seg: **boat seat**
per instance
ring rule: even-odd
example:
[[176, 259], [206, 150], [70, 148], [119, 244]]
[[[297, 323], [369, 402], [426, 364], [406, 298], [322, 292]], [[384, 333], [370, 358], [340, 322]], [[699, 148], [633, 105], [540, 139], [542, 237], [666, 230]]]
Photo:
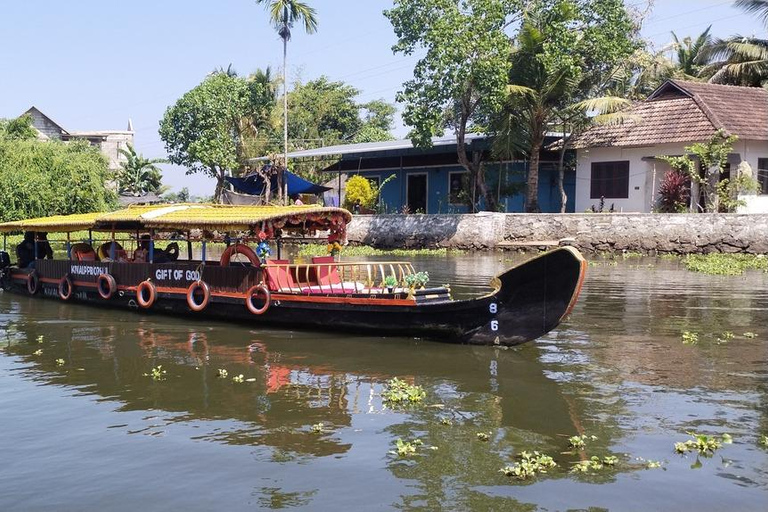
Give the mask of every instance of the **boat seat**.
[[281, 265], [279, 266], [266, 266], [265, 268], [267, 285], [270, 291], [289, 292], [302, 292], [302, 290], [296, 283], [290, 269], [288, 260], [267, 260], [267, 264]]
[[320, 266], [316, 267], [315, 266], [317, 283], [320, 285], [328, 285], [341, 284], [341, 280], [338, 273], [338, 267], [334, 265], [336, 262], [333, 256], [322, 256], [320, 257], [312, 257], [312, 264], [320, 264]]

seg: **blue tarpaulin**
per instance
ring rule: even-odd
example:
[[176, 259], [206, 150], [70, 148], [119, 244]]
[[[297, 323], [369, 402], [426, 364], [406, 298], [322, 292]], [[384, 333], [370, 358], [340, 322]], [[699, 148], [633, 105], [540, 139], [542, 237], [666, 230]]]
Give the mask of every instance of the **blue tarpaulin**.
[[[287, 182], [288, 191], [288, 195], [292, 196], [296, 194], [320, 194], [330, 189], [330, 188], [315, 184], [304, 179], [288, 171], [284, 171], [284, 178]], [[252, 174], [243, 178], [226, 177], [226, 180], [239, 192], [254, 195], [263, 195], [265, 187], [264, 181], [262, 177], [256, 174]], [[271, 176], [271, 190], [273, 194], [277, 192], [277, 175]]]

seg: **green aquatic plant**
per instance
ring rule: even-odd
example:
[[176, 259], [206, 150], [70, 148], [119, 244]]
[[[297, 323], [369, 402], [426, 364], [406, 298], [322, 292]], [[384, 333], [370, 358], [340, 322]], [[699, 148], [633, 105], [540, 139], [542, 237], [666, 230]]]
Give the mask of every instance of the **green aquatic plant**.
[[395, 445], [395, 451], [389, 452], [397, 455], [401, 457], [408, 457], [416, 454], [417, 448], [423, 446], [423, 442], [418, 439], [408, 442], [401, 440], [403, 439], [397, 438]]
[[675, 453], [684, 454], [694, 451], [703, 456], [710, 456], [724, 444], [728, 444], [732, 443], [732, 437], [728, 434], [723, 434], [719, 439], [715, 436], [710, 436], [693, 432], [687, 432], [692, 438], [683, 442], [675, 442], [674, 447]]
[[217, 374], [215, 375], [219, 378], [227, 378], [228, 376], [228, 371], [225, 369], [217, 369]]
[[603, 464], [609, 466], [615, 466], [618, 462], [618, 457], [614, 456], [604, 456], [602, 460]]
[[387, 382], [385, 389], [382, 393], [382, 398], [387, 405], [401, 405], [414, 404], [422, 402], [427, 394], [421, 386], [408, 384], [408, 383], [395, 377]]
[[758, 443], [762, 446], [768, 448], [768, 435], [762, 434], [759, 439]]
[[513, 477], [520, 480], [526, 480], [531, 478], [540, 473], [546, 473], [548, 469], [554, 468], [558, 465], [551, 456], [534, 451], [533, 452], [523, 451], [520, 455], [520, 460], [509, 466], [506, 466], [498, 471], [509, 477]]
[[762, 255], [738, 254], [728, 254], [714, 253], [703, 255], [687, 255], [683, 261], [687, 269], [691, 271], [714, 275], [734, 276], [744, 274], [745, 271], [751, 269], [768, 271], [768, 258]]
[[245, 379], [243, 374], [239, 374], [239, 375], [233, 377], [232, 380], [233, 382], [238, 383], [243, 383]]
[[593, 435], [589, 436], [585, 435], [578, 436], [572, 436], [568, 438], [569, 448], [577, 450], [581, 450], [585, 449], [587, 440], [593, 441], [599, 439]]
[[440, 419], [440, 423], [443, 425], [448, 426], [452, 426], [453, 424], [452, 420], [450, 418], [444, 417]]
[[744, 332], [743, 335], [745, 338], [752, 339], [757, 338], [757, 334], [753, 332]]
[[646, 469], [651, 469], [660, 468], [663, 466], [662, 465], [661, 461], [648, 460], [645, 465]]
[[149, 373], [142, 374], [145, 376], [150, 376], [154, 381], [160, 381], [165, 380], [166, 371], [162, 369], [162, 365], [158, 365], [157, 367], [153, 367]]
[[725, 331], [720, 336], [716, 338], [716, 343], [721, 344], [726, 343], [731, 340], [735, 337], [734, 333], [729, 331]]
[[313, 424], [310, 429], [312, 433], [322, 433], [324, 430], [324, 425], [322, 422], [315, 424]]
[[55, 364], [58, 366], [62, 366], [65, 364], [65, 360], [61, 358], [59, 358], [55, 360]]
[[618, 459], [612, 455], [601, 459], [599, 456], [592, 456], [590, 459], [577, 462], [573, 465], [570, 471], [572, 473], [584, 473], [590, 471], [598, 471], [604, 469], [605, 466], [614, 466]]
[[44, 341], [44, 336], [42, 335], [38, 335], [36, 339], [36, 340], [38, 344], [42, 344]]
[[490, 433], [482, 432], [477, 432], [476, 435], [477, 439], [481, 441], [488, 441], [490, 438]]
[[[460, 254], [465, 252], [457, 249], [438, 248], [434, 249], [379, 249], [368, 246], [355, 246], [349, 245], [344, 248], [344, 257], [371, 256], [394, 256], [398, 257], [405, 256], [446, 256], [450, 254]], [[313, 244], [302, 246], [298, 252], [299, 256], [327, 256], [327, 249], [325, 245], [320, 245]]]
[[683, 344], [690, 345], [694, 345], [698, 343], [699, 337], [698, 333], [690, 331], [684, 331], [681, 333], [681, 337]]
[[43, 352], [42, 349], [39, 349], [35, 351], [34, 350], [33, 355], [38, 356], [42, 355]]

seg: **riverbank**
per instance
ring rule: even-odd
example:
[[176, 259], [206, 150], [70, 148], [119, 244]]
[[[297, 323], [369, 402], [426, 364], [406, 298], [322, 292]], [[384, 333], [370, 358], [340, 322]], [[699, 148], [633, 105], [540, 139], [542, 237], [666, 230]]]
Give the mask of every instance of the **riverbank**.
[[348, 228], [348, 238], [351, 244], [368, 245], [379, 248], [446, 248], [480, 250], [504, 248], [525, 250], [557, 245], [561, 240], [586, 252], [624, 252], [687, 254], [716, 253], [768, 254], [768, 214], [628, 214], [624, 213], [604, 214], [510, 214], [483, 212], [476, 214], [452, 215], [356, 215]]

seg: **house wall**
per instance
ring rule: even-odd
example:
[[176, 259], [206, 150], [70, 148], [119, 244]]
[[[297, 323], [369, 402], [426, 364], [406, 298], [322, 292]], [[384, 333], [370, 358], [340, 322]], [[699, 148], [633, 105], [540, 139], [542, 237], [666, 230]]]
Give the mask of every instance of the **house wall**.
[[[592, 162], [629, 161], [629, 189], [628, 198], [605, 198], [605, 210], [613, 205], [616, 212], [652, 212], [658, 199], [659, 186], [665, 173], [669, 169], [668, 164], [649, 158], [662, 155], [674, 156], [684, 154], [685, 147], [692, 143], [680, 143], [636, 148], [608, 147], [600, 147], [577, 150], [577, 160], [575, 200], [575, 212], [583, 212], [599, 204], [600, 198], [590, 198], [591, 176]], [[753, 170], [757, 169], [758, 158], [768, 158], [768, 141], [743, 140], [735, 142], [733, 152], [734, 156], [730, 161], [733, 169], [742, 160], [746, 160]], [[750, 202], [748, 213], [768, 212], [768, 196], [759, 196]]]
[[117, 132], [111, 133], [107, 132], [106, 140], [99, 144], [100, 150], [109, 160], [109, 166], [110, 170], [116, 170], [120, 168], [120, 162], [127, 161], [126, 157], [118, 152], [119, 149], [128, 150], [127, 145], [129, 144], [134, 145], [134, 136], [133, 132]]
[[61, 139], [61, 128], [52, 122], [39, 111], [33, 108], [26, 113], [32, 117], [32, 125], [40, 132], [43, 137], [41, 138], [57, 139]]
[[[436, 214], [447, 213], [467, 213], [470, 209], [464, 204], [451, 204], [449, 199], [450, 175], [456, 172], [466, 172], [460, 165], [418, 168], [373, 170], [359, 171], [361, 175], [372, 178], [377, 177], [380, 183], [393, 174], [397, 177], [385, 185], [381, 191], [381, 199], [387, 213], [401, 212], [407, 200], [408, 175], [427, 174], [427, 211], [422, 213]], [[512, 196], [503, 198], [502, 203], [505, 212], [522, 212], [524, 207], [524, 190], [521, 186], [525, 184], [527, 166], [526, 162], [515, 161], [501, 164], [487, 164], [486, 169], [486, 180], [490, 188], [497, 191], [501, 174], [502, 186], [520, 185], [519, 192]], [[557, 172], [552, 165], [543, 164], [540, 170], [539, 189], [539, 203], [543, 212], [560, 212], [560, 198], [557, 186]], [[571, 172], [565, 175], [564, 187], [567, 195], [566, 211], [573, 212], [575, 191], [575, 175]]]

